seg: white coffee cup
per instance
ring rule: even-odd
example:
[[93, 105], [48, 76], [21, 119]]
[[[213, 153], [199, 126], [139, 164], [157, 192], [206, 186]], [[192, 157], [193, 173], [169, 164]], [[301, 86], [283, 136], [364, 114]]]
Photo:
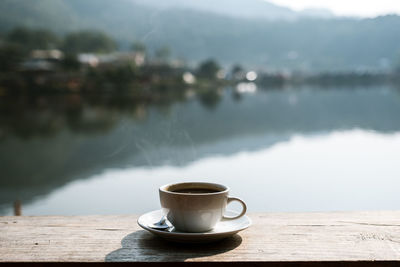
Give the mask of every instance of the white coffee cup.
[[[178, 231], [189, 232], [206, 232], [212, 230], [214, 227], [222, 218], [230, 220], [236, 219], [243, 216], [246, 212], [247, 208], [245, 203], [241, 199], [234, 197], [229, 197], [229, 188], [223, 185], [211, 183], [197, 182], [191, 182], [187, 183], [180, 183], [164, 185], [159, 188], [160, 202], [164, 213], [168, 219]], [[232, 217], [228, 217], [224, 215], [227, 204], [233, 201], [238, 201], [242, 206], [242, 210], [239, 215]]]

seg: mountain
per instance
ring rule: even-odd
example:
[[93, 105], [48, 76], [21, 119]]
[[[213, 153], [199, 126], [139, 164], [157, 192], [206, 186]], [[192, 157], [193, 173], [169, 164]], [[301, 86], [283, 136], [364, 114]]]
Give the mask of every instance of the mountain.
[[32, 0], [28, 1], [22, 0], [2, 0], [0, 3], [0, 31], [7, 31], [17, 26], [25, 26], [35, 28], [47, 28], [61, 34], [82, 29], [97, 29], [112, 33], [113, 37], [118, 37], [135, 34], [135, 29], [142, 29], [146, 27], [151, 9], [136, 5], [130, 0], [117, 0], [113, 1], [103, 0]]
[[285, 7], [279, 6], [263, 0], [217, 0], [219, 1], [211, 0], [166, 0], [162, 1], [154, 0], [131, 0], [137, 3], [158, 10], [176, 9], [200, 11], [204, 12], [245, 19], [257, 19], [280, 20], [293, 20], [305, 17], [326, 18], [333, 18], [333, 13], [325, 9], [308, 9], [303, 11], [297, 12]]
[[279, 6], [263, 0], [200, 0], [166, 0], [162, 1], [154, 0], [133, 0], [135, 3], [150, 7], [157, 10], [162, 10], [175, 9], [201, 11], [204, 12], [244, 19], [256, 19], [279, 20], [293, 20], [306, 17], [323, 18], [330, 18], [334, 17], [333, 13], [325, 9], [307, 9], [303, 11], [297, 12], [285, 7]]
[[334, 13], [331, 10], [322, 8], [308, 8], [301, 11], [299, 11], [299, 16], [302, 17], [309, 17], [320, 18], [331, 19], [335, 17]]
[[174, 9], [190, 10], [199, 11], [233, 17], [239, 18], [252, 19], [256, 18], [261, 19], [279, 20], [280, 19], [294, 19], [298, 17], [298, 14], [294, 11], [288, 8], [278, 6], [263, 0], [217, 0], [219, 1], [211, 0], [166, 0], [162, 1], [154, 0], [132, 0], [136, 3], [154, 8], [159, 10]]
[[[321, 19], [308, 17], [294, 20], [277, 20], [262, 18], [260, 14], [269, 14], [270, 18], [276, 17], [287, 18], [298, 13], [258, 0], [249, 0], [245, 2], [224, 0], [214, 1], [213, 11], [206, 8], [210, 0], [197, 1], [169, 0], [158, 3], [153, 0], [131, 0], [17, 0], [1, 0], [0, 5], [0, 32], [4, 33], [14, 27], [22, 25], [37, 28], [48, 28], [61, 35], [71, 31], [86, 29], [93, 29], [105, 31], [118, 41], [121, 46], [127, 48], [135, 41], [141, 41], [152, 51], [165, 45], [170, 47], [173, 56], [185, 59], [189, 62], [196, 62], [209, 58], [214, 58], [224, 65], [239, 63], [251, 68], [286, 69], [309, 71], [376, 70], [386, 70], [393, 65], [400, 53], [400, 17], [395, 15], [379, 17], [372, 19], [357, 19], [345, 18]], [[241, 19], [238, 14], [242, 6]], [[247, 9], [243, 7], [244, 3], [248, 3]]]

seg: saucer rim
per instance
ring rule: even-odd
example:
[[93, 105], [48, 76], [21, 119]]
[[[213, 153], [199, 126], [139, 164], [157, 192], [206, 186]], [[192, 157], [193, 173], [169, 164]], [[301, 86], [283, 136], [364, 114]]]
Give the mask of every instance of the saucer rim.
[[[202, 236], [226, 235], [233, 234], [234, 234], [244, 230], [248, 228], [252, 225], [252, 221], [250, 217], [246, 215], [242, 216], [247, 219], [247, 223], [246, 225], [236, 229], [228, 231], [212, 232], [201, 232], [197, 233], [185, 232], [170, 232], [151, 228], [145, 225], [140, 223], [140, 220], [142, 217], [152, 213], [158, 212], [162, 212], [162, 209], [158, 209], [142, 214], [137, 220], [137, 224], [142, 228], [147, 231], [163, 235], [169, 235], [182, 236], [186, 237], [191, 236], [195, 237]], [[235, 214], [239, 214], [240, 213], [232, 210], [228, 210], [226, 211], [231, 212]]]

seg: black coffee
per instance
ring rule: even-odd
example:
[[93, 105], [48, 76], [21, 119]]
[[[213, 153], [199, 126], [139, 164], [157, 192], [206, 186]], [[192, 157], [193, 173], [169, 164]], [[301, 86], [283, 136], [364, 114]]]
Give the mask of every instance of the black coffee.
[[190, 188], [188, 189], [182, 189], [172, 190], [172, 192], [179, 193], [197, 194], [212, 193], [216, 193], [221, 191], [216, 189], [197, 188]]

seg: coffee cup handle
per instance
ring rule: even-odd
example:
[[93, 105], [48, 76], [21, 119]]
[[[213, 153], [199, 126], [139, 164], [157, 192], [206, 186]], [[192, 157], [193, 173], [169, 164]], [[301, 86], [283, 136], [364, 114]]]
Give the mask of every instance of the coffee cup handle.
[[228, 206], [230, 202], [234, 201], [238, 201], [242, 206], [242, 211], [239, 215], [231, 217], [232, 216], [223, 216], [223, 219], [227, 220], [231, 220], [236, 219], [241, 217], [246, 214], [247, 208], [247, 207], [244, 201], [239, 198], [233, 197], [228, 197], [227, 204]]

